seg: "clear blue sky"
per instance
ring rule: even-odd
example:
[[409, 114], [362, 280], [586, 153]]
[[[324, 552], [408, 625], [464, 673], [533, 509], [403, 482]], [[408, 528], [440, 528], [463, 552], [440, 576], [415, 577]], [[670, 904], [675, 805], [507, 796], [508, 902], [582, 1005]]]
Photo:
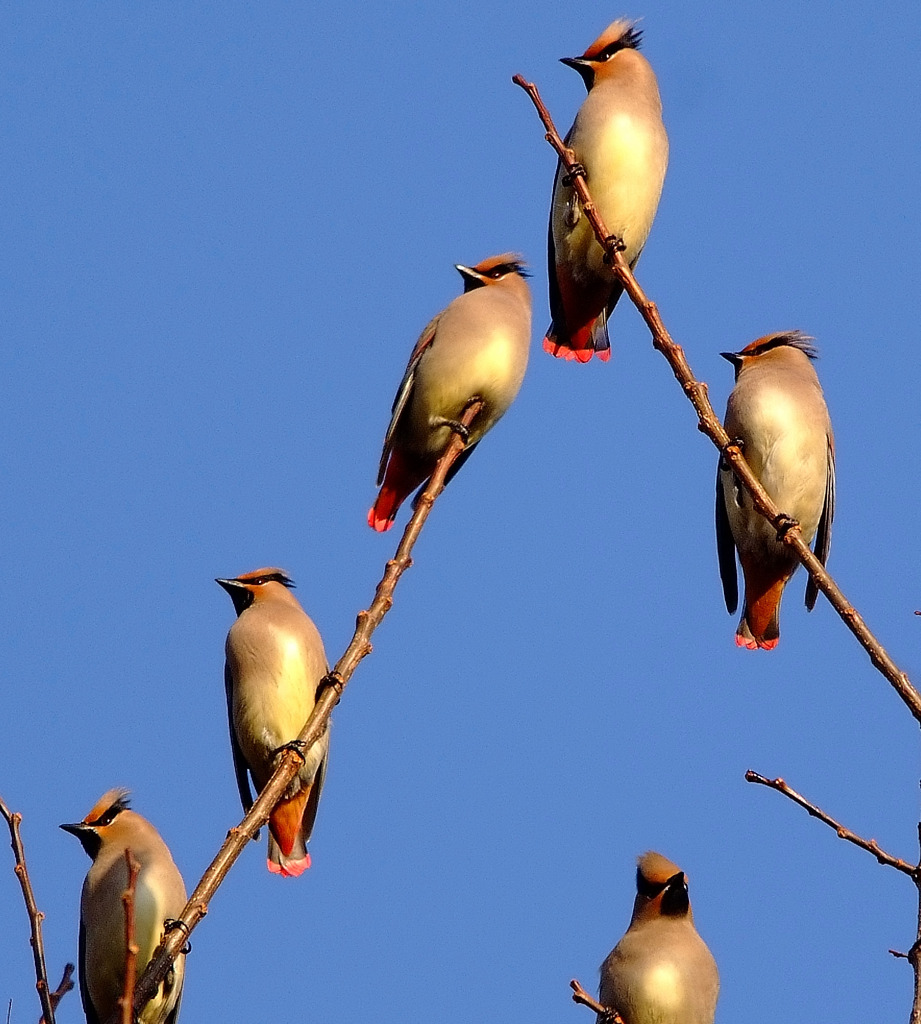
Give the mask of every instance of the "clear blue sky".
[[[266, 873], [263, 845], [246, 850], [192, 941], [182, 1021], [592, 1022], [567, 994], [573, 975], [594, 990], [598, 965], [628, 924], [636, 854], [655, 847], [687, 869], [698, 924], [723, 974], [718, 1021], [907, 1020], [911, 969], [886, 952], [913, 942], [917, 907], [913, 887], [776, 795], [744, 783], [745, 768], [782, 776], [845, 823], [907, 859], [917, 856], [918, 728], [824, 601], [807, 616], [800, 575], [786, 594], [780, 647], [771, 654], [737, 651], [719, 585], [712, 525], [715, 455], [635, 311], [624, 300], [613, 318], [611, 364], [567, 365], [539, 351], [547, 314], [544, 234], [555, 159], [513, 72], [533, 78], [565, 131], [585, 91], [558, 57], [577, 54], [617, 15], [644, 15], [645, 52], [658, 72], [672, 152], [663, 201], [638, 273], [722, 413], [733, 372], [718, 354], [785, 327], [813, 333], [838, 442], [839, 505], [830, 568], [900, 664], [921, 681], [918, 504], [919, 73], [917, 4], [647, 3], [643, 9], [547, 2], [325, 5], [270, 3], [65, 4], [36, 1], [3, 10], [2, 304], [7, 357], [0, 387], [5, 688], [0, 794], [25, 815], [24, 830], [54, 978], [76, 953], [79, 889], [89, 861], [57, 824], [82, 817], [105, 788], [123, 784], [168, 841], [191, 889], [240, 812], [226, 732], [221, 662], [233, 608], [212, 579], [275, 563], [289, 569], [335, 660], [397, 541], [364, 525], [391, 398], [419, 329], [462, 288], [452, 265], [517, 248], [534, 266], [535, 332], [531, 366], [515, 407], [481, 446], [437, 506], [391, 612], [335, 715], [331, 764], [306, 877], [286, 882]], [[0, 870], [0, 1001], [18, 1024], [38, 1019], [25, 917], [8, 853]], [[82, 1020], [75, 993], [60, 1008], [60, 1024]]]

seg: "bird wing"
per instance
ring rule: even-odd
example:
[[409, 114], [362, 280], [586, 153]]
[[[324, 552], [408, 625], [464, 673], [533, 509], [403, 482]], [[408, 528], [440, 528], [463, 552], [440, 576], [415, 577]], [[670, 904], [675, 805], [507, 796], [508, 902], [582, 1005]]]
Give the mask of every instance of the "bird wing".
[[[835, 509], [835, 457], [833, 436], [829, 435], [827, 453], [827, 473], [825, 498], [822, 513], [818, 527], [814, 547], [814, 553], [821, 563], [825, 566], [829, 554], [833, 521]], [[816, 601], [818, 589], [810, 576], [806, 591], [805, 602], [807, 609], [812, 610]]]
[[328, 757], [328, 746], [327, 751], [317, 769], [306, 804], [302, 819], [302, 833], [305, 843], [310, 839], [313, 829], [318, 809], [319, 800], [325, 779]]
[[101, 1024], [99, 1017], [92, 1003], [88, 988], [86, 973], [86, 943], [85, 926], [81, 912], [78, 944], [79, 980], [81, 1000], [87, 1024]]
[[405, 410], [412, 392], [417, 367], [422, 356], [434, 339], [441, 312], [428, 323], [418, 339], [410, 357], [406, 370], [396, 393], [392, 407], [392, 414], [384, 440], [377, 481], [378, 487], [382, 483], [392, 447], [394, 437], [401, 418]]
[[224, 675], [227, 704], [229, 729], [234, 767], [239, 794], [244, 811], [248, 813], [254, 803], [247, 772], [248, 767], [244, 758], [234, 729], [233, 720], [232, 678], [229, 667], [225, 661], [225, 668]]
[[165, 1019], [163, 1024], [177, 1024], [182, 998], [181, 989], [179, 995], [173, 1008]]
[[728, 612], [733, 615], [738, 607], [738, 585], [735, 552], [735, 545], [725, 504], [725, 494], [722, 484], [720, 467], [718, 466], [716, 481], [715, 523], [719, 567], [725, 601]]
[[[552, 324], [557, 326], [565, 324], [565, 318], [563, 312], [562, 299], [557, 278], [555, 246], [553, 235], [553, 205], [552, 200], [548, 226], [548, 268], [549, 304]], [[562, 164], [558, 163], [556, 178], [554, 185], [554, 194], [557, 187], [557, 182], [562, 172]], [[548, 331], [552, 330], [552, 326]]]

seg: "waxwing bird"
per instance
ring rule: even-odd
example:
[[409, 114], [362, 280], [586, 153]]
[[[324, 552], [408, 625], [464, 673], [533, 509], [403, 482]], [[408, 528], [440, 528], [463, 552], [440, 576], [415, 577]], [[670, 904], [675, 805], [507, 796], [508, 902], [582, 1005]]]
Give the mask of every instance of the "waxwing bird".
[[695, 929], [685, 874], [676, 865], [660, 854], [649, 851], [639, 858], [636, 878], [637, 892], [630, 924], [625, 934], [601, 965], [599, 1000], [604, 1006], [616, 1009], [626, 1024], [713, 1024], [719, 989], [718, 970], [712, 954]]
[[[225, 686], [235, 775], [243, 808], [248, 812], [253, 802], [247, 771], [260, 792], [272, 775], [283, 747], [295, 740], [314, 708], [319, 686], [328, 669], [323, 643], [317, 628], [291, 592], [294, 583], [286, 573], [276, 568], [262, 568], [234, 578], [215, 580], [229, 593], [238, 616], [226, 637]], [[328, 727], [322, 739], [305, 752], [305, 760], [284, 796], [269, 816], [268, 871], [285, 876], [299, 876], [311, 865], [306, 846], [313, 829], [327, 765], [330, 732]]]
[[469, 402], [479, 398], [486, 404], [466, 432], [466, 447], [452, 466], [447, 479], [452, 479], [486, 432], [503, 416], [519, 391], [527, 366], [531, 324], [531, 300], [523, 258], [511, 252], [487, 258], [473, 267], [455, 265], [464, 280], [464, 291], [428, 324], [417, 341], [393, 403], [391, 419], [385, 437], [377, 481], [380, 491], [368, 515], [368, 524], [379, 533], [391, 528], [400, 505], [413, 491], [428, 480]]
[[[812, 363], [816, 353], [810, 338], [797, 330], [762, 336], [737, 353], [721, 353], [734, 365], [736, 382], [728, 401], [724, 426], [731, 439], [740, 441], [747, 463], [779, 509], [798, 522], [806, 544], [815, 540], [814, 553], [824, 565], [829, 552], [835, 501], [835, 462], [833, 433], [823, 393]], [[800, 563], [778, 537], [776, 529], [753, 509], [751, 498], [722, 460], [717, 474], [716, 527], [719, 565], [727, 609], [733, 615], [738, 603], [735, 550], [739, 557], [745, 585], [744, 607], [736, 635], [736, 645], [749, 649], [773, 649], [779, 641], [779, 610], [784, 588]], [[806, 589], [806, 608], [813, 609], [818, 590], [810, 579]]]
[[[124, 850], [129, 849], [140, 866], [135, 893], [135, 941], [138, 947], [137, 973], [139, 977], [162, 938], [166, 921], [179, 917], [187, 901], [183, 880], [164, 841], [151, 823], [129, 808], [127, 789], [112, 789], [104, 794], [81, 822], [59, 826], [77, 837], [92, 861], [82, 889], [79, 939], [79, 976], [81, 996], [87, 1024], [104, 1024], [116, 1010], [124, 988], [126, 947], [125, 934], [125, 911], [122, 899], [129, 879]], [[176, 1024], [184, 979], [185, 955], [179, 954], [158, 991], [137, 1017], [141, 1024]]]
[[[641, 33], [630, 20], [613, 21], [579, 58], [561, 58], [581, 75], [588, 93], [565, 140], [586, 172], [586, 183], [607, 230], [623, 240], [625, 262], [634, 267], [644, 247], [655, 216], [668, 161], [668, 145], [656, 77], [648, 61], [639, 53]], [[587, 363], [595, 352], [603, 362], [611, 357], [606, 322], [624, 290], [607, 262], [563, 166], [558, 164], [551, 203], [548, 249], [549, 297], [552, 320], [542, 347], [555, 356]]]

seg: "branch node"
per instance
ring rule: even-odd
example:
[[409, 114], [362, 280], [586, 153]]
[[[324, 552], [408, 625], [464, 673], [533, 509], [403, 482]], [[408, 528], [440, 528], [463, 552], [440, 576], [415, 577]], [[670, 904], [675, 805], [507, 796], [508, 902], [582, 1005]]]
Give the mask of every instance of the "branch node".
[[575, 1003], [585, 1005], [598, 1014], [597, 1024], [625, 1024], [617, 1011], [612, 1008], [603, 1006], [588, 993], [581, 985], [578, 980], [574, 979], [569, 982], [573, 993], [572, 998]]

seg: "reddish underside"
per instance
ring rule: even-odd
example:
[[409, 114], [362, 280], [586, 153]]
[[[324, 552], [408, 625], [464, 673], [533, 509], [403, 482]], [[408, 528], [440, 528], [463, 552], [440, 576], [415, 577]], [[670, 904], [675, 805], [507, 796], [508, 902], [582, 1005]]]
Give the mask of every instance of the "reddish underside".
[[759, 648], [772, 651], [779, 642], [779, 626], [777, 622], [778, 609], [789, 574], [784, 573], [778, 577], [776, 572], [765, 573], [758, 565], [748, 566], [742, 565], [745, 579], [745, 617], [749, 630], [754, 638], [754, 643], [750, 639], [737, 635], [736, 644], [751, 649]]
[[[557, 265], [556, 270], [557, 280], [565, 323], [560, 323], [555, 319], [552, 327], [556, 336], [546, 336], [543, 343], [544, 350], [556, 357], [583, 363], [590, 361], [596, 351], [593, 339], [593, 331], [597, 320], [604, 312], [609, 294], [609, 288], [576, 286], [570, 280], [564, 267]], [[598, 358], [606, 363], [610, 358], [610, 348], [602, 348], [597, 351]], [[574, 328], [568, 326], [573, 324], [579, 325]]]
[[378, 532], [385, 532], [391, 528], [399, 508], [406, 499], [426, 478], [416, 465], [409, 464], [400, 451], [395, 449], [391, 453], [377, 498], [368, 514], [368, 525]]

